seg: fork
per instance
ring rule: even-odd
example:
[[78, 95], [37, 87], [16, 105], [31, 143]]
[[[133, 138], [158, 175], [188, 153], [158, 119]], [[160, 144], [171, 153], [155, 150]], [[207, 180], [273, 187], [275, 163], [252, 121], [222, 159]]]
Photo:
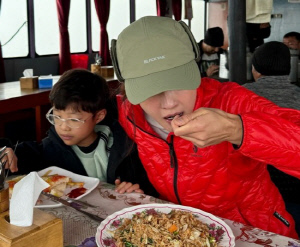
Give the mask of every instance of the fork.
[[7, 179], [9, 172], [10, 167], [14, 159], [15, 153], [19, 140], [18, 140], [15, 146], [13, 155], [12, 159], [9, 164], [7, 174], [6, 172], [5, 181]]

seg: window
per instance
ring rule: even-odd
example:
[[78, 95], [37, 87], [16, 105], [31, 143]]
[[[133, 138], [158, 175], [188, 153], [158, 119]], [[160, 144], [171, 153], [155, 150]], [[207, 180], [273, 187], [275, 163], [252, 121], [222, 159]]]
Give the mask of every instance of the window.
[[[130, 10], [129, 1], [117, 0], [112, 0], [110, 3], [110, 14], [107, 25], [107, 29], [109, 41], [109, 45], [111, 40], [112, 39], [117, 39], [118, 36], [121, 31], [130, 24]], [[94, 1], [91, 1], [91, 20], [92, 46], [92, 50], [95, 51], [99, 51], [100, 47], [100, 25], [96, 11]]]
[[7, 0], [2, 0], [1, 9], [0, 33], [0, 37], [2, 48], [3, 58], [18, 57], [24, 57], [28, 56], [29, 52], [28, 34], [27, 1], [23, 0], [13, 0], [15, 1]]
[[[205, 8], [205, 1], [199, 0], [192, 0], [193, 16], [192, 20], [191, 21], [191, 30], [197, 42], [200, 42], [200, 40], [204, 39], [204, 35], [205, 35], [204, 31], [204, 27], [205, 23], [204, 24]], [[185, 2], [186, 1], [182, 0], [182, 20], [186, 22], [188, 25], [188, 20], [183, 18], [185, 18]]]
[[136, 13], [136, 20], [137, 20], [144, 16], [157, 16], [156, 0], [137, 0], [135, 1]]
[[46, 5], [44, 1], [34, 0], [34, 11], [35, 33], [35, 40], [36, 52], [38, 55], [59, 54], [59, 29], [57, 16], [56, 1], [47, 1]]
[[[38, 0], [34, 0], [34, 9], [35, 31], [35, 37], [36, 53], [40, 55], [59, 54], [59, 29], [56, 2], [55, 0], [42, 1]], [[87, 48], [86, 9], [85, 1], [71, 1], [69, 17], [69, 27], [70, 49], [71, 53], [86, 52]]]
[[70, 49], [71, 53], [86, 52], [87, 50], [87, 24], [86, 19], [87, 21], [86, 12], [86, 5], [85, 1], [80, 1], [76, 0], [78, 1], [71, 1], [70, 11], [69, 22], [70, 47]]
[[[27, 0], [0, 0], [2, 3], [1, 7], [0, 36], [2, 46], [3, 58], [18, 57], [26, 57], [29, 53], [29, 44], [27, 8]], [[33, 0], [34, 12], [34, 25], [35, 51], [39, 56], [55, 54], [59, 54], [59, 29], [57, 13], [56, 0], [49, 0], [45, 1], [37, 0]], [[87, 28], [86, 1], [82, 0], [71, 1], [69, 20], [69, 26], [70, 48], [71, 53], [81, 53], [87, 51]], [[110, 45], [111, 39], [117, 39], [120, 32], [130, 24], [130, 1], [122, 0], [112, 0], [110, 3], [110, 14], [107, 26], [107, 29]], [[204, 36], [204, 19], [205, 1], [201, 0], [192, 0], [193, 12], [193, 18], [191, 21], [191, 29], [197, 41], [200, 41]], [[94, 0], [90, 0], [91, 6], [91, 25], [92, 51], [99, 51], [100, 41], [100, 25], [95, 8]], [[135, 0], [136, 19], [146, 16], [157, 16], [156, 0]], [[184, 19], [185, 0], [182, 0], [182, 18], [188, 25], [188, 20]]]

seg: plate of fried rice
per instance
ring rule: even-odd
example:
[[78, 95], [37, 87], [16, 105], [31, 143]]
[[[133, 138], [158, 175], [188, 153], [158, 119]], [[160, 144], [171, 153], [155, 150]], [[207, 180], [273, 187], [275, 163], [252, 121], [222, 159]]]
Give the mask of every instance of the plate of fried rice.
[[185, 206], [169, 204], [145, 204], [126, 208], [115, 213], [109, 216], [103, 221], [97, 229], [96, 236], [96, 242], [99, 247], [143, 247], [156, 246], [181, 247], [188, 246], [217, 247], [235, 247], [235, 238], [229, 226], [222, 220], [212, 215], [201, 210]]

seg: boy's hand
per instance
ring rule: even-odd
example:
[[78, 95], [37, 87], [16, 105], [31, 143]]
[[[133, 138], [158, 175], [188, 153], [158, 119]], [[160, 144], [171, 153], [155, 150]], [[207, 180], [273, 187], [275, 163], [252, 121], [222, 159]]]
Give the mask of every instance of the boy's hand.
[[18, 160], [12, 148], [6, 148], [5, 152], [8, 152], [6, 156], [2, 159], [2, 163], [3, 162], [7, 161], [5, 167], [5, 169], [10, 169], [11, 172], [17, 172], [18, 170], [17, 164], [17, 160]]
[[206, 73], [208, 77], [212, 76], [213, 75], [219, 71], [219, 66], [217, 65], [212, 64], [214, 65], [210, 65], [207, 70]]
[[129, 182], [128, 182], [123, 181], [122, 183], [120, 179], [116, 179], [115, 181], [115, 185], [116, 185], [115, 191], [121, 194], [125, 193], [129, 193], [134, 192], [143, 194], [144, 192], [144, 191], [140, 189], [139, 184], [133, 184]]

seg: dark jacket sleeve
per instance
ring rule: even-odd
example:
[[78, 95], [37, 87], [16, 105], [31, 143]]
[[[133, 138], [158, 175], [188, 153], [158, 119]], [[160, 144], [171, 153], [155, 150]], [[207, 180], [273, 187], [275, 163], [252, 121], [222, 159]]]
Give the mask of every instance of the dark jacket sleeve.
[[135, 145], [134, 145], [129, 155], [126, 156], [119, 166], [116, 171], [116, 177], [120, 177], [121, 181], [125, 181], [130, 182], [134, 184], [139, 184], [141, 189], [147, 194], [153, 196], [157, 197], [159, 195], [158, 194], [152, 185], [149, 180], [146, 172], [139, 158], [137, 150]]
[[148, 179], [147, 174], [139, 158], [136, 146], [133, 141], [129, 139], [127, 135], [117, 120], [116, 102], [112, 101], [109, 109], [106, 111], [110, 113], [110, 119], [106, 117], [105, 122], [106, 125], [110, 126], [111, 130], [112, 130], [114, 139], [109, 158], [107, 173], [107, 182], [113, 184], [115, 183], [115, 179], [119, 178], [123, 181], [130, 182], [134, 184], [138, 183], [140, 187], [146, 194], [154, 196], [158, 196], [158, 194]]
[[43, 169], [47, 167], [43, 165], [46, 163], [44, 162], [43, 161], [43, 149], [42, 144], [38, 144], [37, 142], [33, 141], [24, 141], [17, 146], [15, 153], [18, 159], [18, 172], [15, 174], [27, 174], [33, 171], [38, 171]]
[[46, 168], [42, 165], [44, 164], [42, 157], [43, 150], [41, 145], [34, 141], [25, 141], [20, 143], [15, 147], [14, 147], [9, 139], [3, 139], [0, 139], [0, 147], [4, 146], [9, 147], [14, 149], [15, 148], [15, 154], [18, 159], [18, 171], [12, 174], [27, 174], [33, 171], [35, 171], [40, 170]]
[[51, 127], [48, 132], [48, 136], [43, 139], [41, 143], [38, 143], [34, 141], [25, 141], [19, 144], [16, 149], [16, 155], [18, 159], [18, 171], [14, 174], [27, 174], [33, 171], [38, 171], [46, 168], [52, 166], [56, 166], [81, 175], [88, 176], [82, 164], [71, 147], [65, 145], [61, 139], [57, 135], [54, 127]]
[[11, 148], [13, 146], [11, 140], [7, 138], [0, 138], [0, 148], [5, 147], [10, 147]]

